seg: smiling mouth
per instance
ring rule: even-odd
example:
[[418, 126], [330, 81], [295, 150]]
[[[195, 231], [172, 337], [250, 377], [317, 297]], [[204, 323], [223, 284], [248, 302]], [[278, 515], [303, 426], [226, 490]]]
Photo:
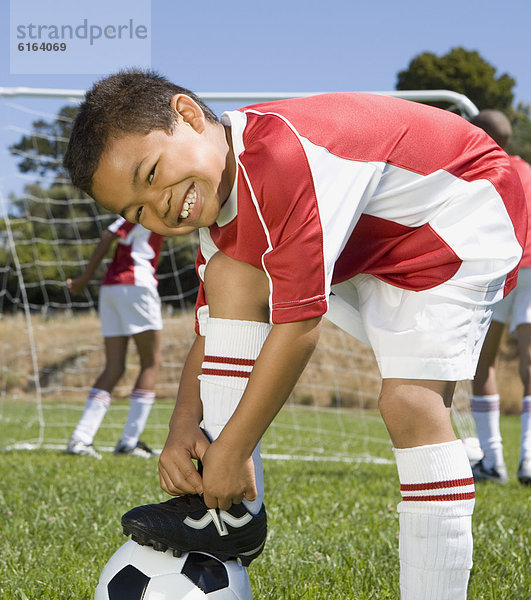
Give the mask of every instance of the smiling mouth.
[[194, 207], [195, 203], [197, 199], [197, 193], [196, 188], [194, 183], [189, 190], [185, 197], [181, 212], [179, 216], [180, 220], [183, 221], [187, 219], [191, 213]]

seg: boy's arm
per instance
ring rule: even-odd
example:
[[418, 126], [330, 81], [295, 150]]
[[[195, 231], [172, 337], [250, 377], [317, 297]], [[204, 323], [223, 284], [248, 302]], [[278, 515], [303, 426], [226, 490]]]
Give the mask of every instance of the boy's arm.
[[289, 396], [306, 365], [317, 343], [320, 330], [320, 317], [309, 320], [291, 323], [277, 324], [273, 326], [256, 361], [244, 394], [235, 412], [224, 428], [217, 440], [213, 442], [203, 457], [203, 482], [205, 503], [211, 508], [228, 509], [232, 503], [240, 503], [244, 496], [251, 501], [257, 496], [250, 461], [251, 454], [272, 421]]
[[78, 277], [74, 279], [69, 278], [66, 282], [68, 288], [74, 295], [82, 292], [91, 280], [96, 270], [103, 259], [106, 255], [112, 243], [117, 236], [109, 230], [105, 230], [103, 233], [100, 241], [95, 248], [83, 273]]
[[201, 368], [204, 356], [204, 337], [197, 335], [185, 362], [180, 381], [175, 407], [169, 425], [169, 433], [163, 450], [159, 459], [159, 474], [161, 487], [170, 495], [177, 495], [189, 493], [203, 493], [202, 480], [192, 460], [201, 458], [210, 444], [206, 437], [199, 427], [202, 417], [202, 404], [200, 398], [200, 383], [198, 377], [201, 372]]

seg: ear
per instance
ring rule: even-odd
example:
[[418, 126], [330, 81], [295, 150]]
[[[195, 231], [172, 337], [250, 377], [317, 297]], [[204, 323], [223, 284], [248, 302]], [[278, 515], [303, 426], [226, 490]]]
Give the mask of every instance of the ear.
[[206, 124], [206, 119], [202, 109], [190, 96], [183, 94], [177, 94], [172, 97], [170, 104], [177, 114], [177, 120], [181, 119], [192, 127], [197, 133], [201, 133], [204, 131]]

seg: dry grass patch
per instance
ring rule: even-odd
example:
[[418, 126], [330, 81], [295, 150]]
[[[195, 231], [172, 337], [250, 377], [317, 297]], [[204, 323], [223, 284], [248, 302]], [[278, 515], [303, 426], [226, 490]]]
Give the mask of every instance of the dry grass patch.
[[[35, 394], [34, 360], [37, 367], [43, 397], [59, 398], [63, 401], [84, 401], [87, 391], [103, 367], [104, 357], [99, 318], [95, 312], [74, 315], [63, 313], [48, 317], [33, 315], [31, 319], [32, 330], [29, 331], [23, 315], [3, 316], [0, 329], [0, 393], [15, 397]], [[295, 390], [292, 399], [293, 403], [326, 407], [375, 408], [380, 382], [380, 377], [372, 352], [364, 345], [325, 320], [319, 345]], [[160, 399], [173, 399], [177, 390], [180, 373], [193, 337], [194, 322], [192, 313], [164, 316], [163, 347], [163, 362], [157, 386], [157, 394]], [[504, 338], [499, 358], [498, 378], [504, 414], [519, 414], [522, 389], [518, 374], [516, 346], [514, 339], [507, 333]], [[127, 397], [138, 373], [138, 357], [134, 347], [134, 343], [130, 343], [126, 372], [116, 389], [116, 397]], [[36, 354], [32, 355], [30, 343], [31, 336], [35, 341]]]

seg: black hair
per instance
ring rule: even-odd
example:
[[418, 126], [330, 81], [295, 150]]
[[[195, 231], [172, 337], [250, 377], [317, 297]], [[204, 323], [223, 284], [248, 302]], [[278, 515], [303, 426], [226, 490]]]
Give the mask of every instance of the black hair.
[[512, 134], [512, 129], [511, 124], [507, 116], [499, 110], [489, 109], [485, 109], [480, 111], [477, 115], [470, 120], [471, 123], [481, 128], [488, 133], [488, 134], [500, 147], [504, 148], [507, 146]]
[[127, 133], [146, 134], [158, 129], [171, 133], [176, 122], [175, 113], [170, 104], [171, 98], [176, 94], [185, 94], [192, 98], [202, 109], [207, 120], [218, 123], [218, 118], [204, 102], [191, 91], [172, 83], [164, 77], [150, 70], [127, 69], [109, 76], [95, 83], [91, 90], [87, 92], [74, 121], [68, 146], [62, 162], [70, 175], [73, 184], [90, 195], [93, 176], [102, 155], [110, 139]]

